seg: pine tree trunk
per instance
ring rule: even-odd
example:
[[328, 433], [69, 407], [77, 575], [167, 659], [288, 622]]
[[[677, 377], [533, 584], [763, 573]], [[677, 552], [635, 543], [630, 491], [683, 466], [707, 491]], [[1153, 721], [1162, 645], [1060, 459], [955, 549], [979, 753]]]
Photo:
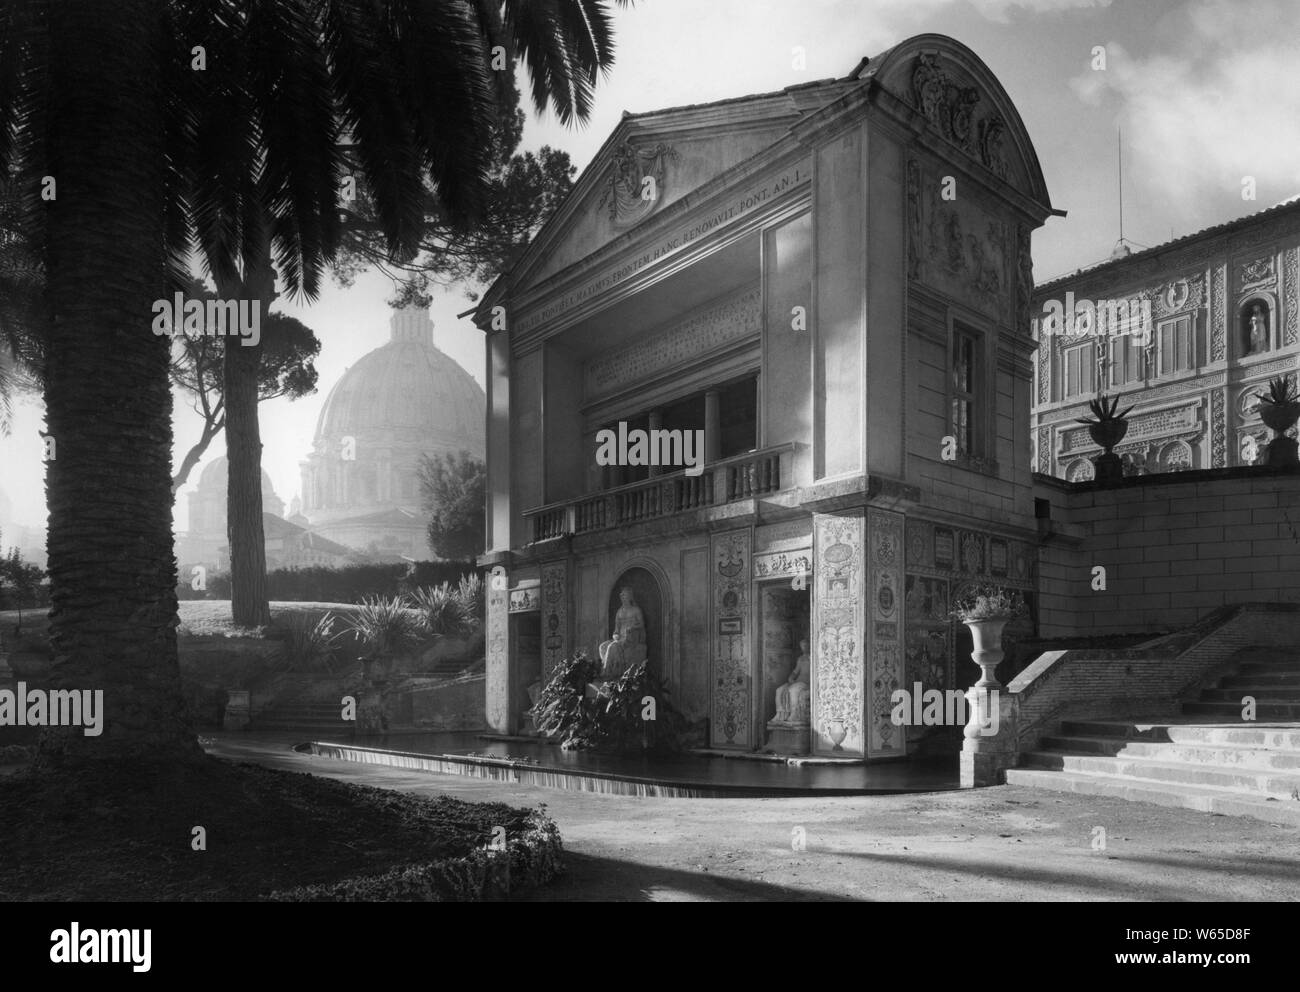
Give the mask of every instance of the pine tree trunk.
[[154, 67], [156, 5], [150, 0], [123, 0], [108, 6], [94, 0], [69, 0], [49, 6], [48, 169], [56, 184], [54, 200], [48, 200], [47, 301], [50, 311], [46, 386], [48, 549], [51, 595], [52, 687], [103, 691], [102, 732], [87, 737], [80, 726], [45, 732], [39, 759], [44, 766], [79, 764], [102, 758], [136, 760], [201, 756], [181, 690], [176, 638], [177, 606], [171, 493], [172, 402], [168, 376], [169, 339], [152, 334], [152, 305], [165, 291], [163, 220], [163, 104]]
[[[261, 479], [261, 444], [258, 411], [258, 377], [262, 345], [248, 346], [239, 338], [226, 337], [223, 357], [225, 428], [228, 463], [227, 526], [230, 555], [232, 618], [236, 625], [254, 627], [269, 624], [270, 616], [267, 586]], [[266, 314], [274, 295], [274, 272], [267, 259], [249, 267], [242, 285], [219, 286], [221, 298], [252, 300], [259, 308], [262, 329], [266, 328]]]

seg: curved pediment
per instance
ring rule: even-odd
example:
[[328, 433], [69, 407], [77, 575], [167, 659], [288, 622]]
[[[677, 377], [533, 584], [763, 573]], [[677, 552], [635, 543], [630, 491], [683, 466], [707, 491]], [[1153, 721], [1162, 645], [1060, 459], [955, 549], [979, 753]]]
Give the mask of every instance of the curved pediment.
[[963, 44], [944, 35], [926, 34], [910, 38], [868, 63], [860, 78], [872, 77], [893, 95], [916, 110], [927, 121], [929, 134], [959, 148], [967, 157], [1050, 212], [1050, 200], [1036, 152], [1017, 109], [999, 81], [978, 56]]

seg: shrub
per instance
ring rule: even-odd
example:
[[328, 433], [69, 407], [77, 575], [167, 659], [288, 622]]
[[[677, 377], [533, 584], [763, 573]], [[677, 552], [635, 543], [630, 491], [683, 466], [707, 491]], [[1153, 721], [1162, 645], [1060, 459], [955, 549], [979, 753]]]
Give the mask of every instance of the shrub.
[[469, 636], [479, 627], [459, 589], [452, 587], [450, 583], [445, 582], [435, 587], [419, 587], [407, 596], [410, 607], [418, 612], [424, 633], [433, 638], [451, 637], [460, 638]]
[[955, 601], [951, 616], [960, 621], [965, 622], [993, 619], [1015, 619], [1027, 615], [1027, 608], [1021, 595], [1017, 592], [993, 585], [981, 585], [975, 587], [965, 596]]
[[335, 631], [334, 626], [338, 618], [327, 612], [315, 620], [309, 613], [296, 613], [290, 616], [285, 626], [285, 650], [288, 672], [333, 672], [335, 667], [335, 647], [344, 630]]
[[410, 610], [404, 598], [365, 597], [359, 609], [344, 619], [344, 629], [358, 637], [368, 655], [397, 655], [406, 653], [418, 646], [422, 639], [421, 623], [417, 615]]
[[[573, 658], [561, 663], [540, 695], [534, 709], [534, 720], [540, 732], [560, 736], [562, 749], [578, 749], [605, 745], [620, 750], [644, 750], [673, 751], [681, 749], [685, 718], [670, 705], [666, 685], [654, 679], [643, 660], [616, 679], [607, 682], [598, 698], [590, 698], [586, 687], [601, 674], [599, 665], [580, 651]], [[647, 697], [654, 700], [654, 721], [644, 719]]]

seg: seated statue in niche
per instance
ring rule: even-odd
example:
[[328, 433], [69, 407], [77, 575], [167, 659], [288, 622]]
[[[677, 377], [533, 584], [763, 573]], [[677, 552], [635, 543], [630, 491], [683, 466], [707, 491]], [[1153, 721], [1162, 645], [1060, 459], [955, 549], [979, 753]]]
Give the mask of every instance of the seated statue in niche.
[[645, 639], [645, 621], [643, 611], [635, 602], [631, 587], [624, 587], [620, 592], [621, 605], [615, 616], [614, 629], [609, 640], [600, 643], [598, 651], [602, 664], [602, 677], [607, 680], [617, 679], [636, 664], [646, 660], [647, 650]]
[[810, 721], [809, 692], [809, 671], [808, 640], [804, 638], [799, 641], [800, 653], [786, 682], [779, 686], [776, 691], [776, 715], [771, 723], [785, 725], [807, 725]]

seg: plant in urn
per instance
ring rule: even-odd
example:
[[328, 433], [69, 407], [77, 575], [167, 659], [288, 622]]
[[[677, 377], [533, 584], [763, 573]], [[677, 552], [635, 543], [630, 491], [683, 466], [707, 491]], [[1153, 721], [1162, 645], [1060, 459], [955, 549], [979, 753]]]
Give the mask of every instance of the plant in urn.
[[1287, 377], [1276, 377], [1270, 381], [1269, 394], [1255, 393], [1260, 402], [1256, 409], [1264, 424], [1274, 431], [1275, 435], [1266, 447], [1260, 463], [1270, 465], [1296, 465], [1300, 463], [1297, 453], [1297, 441], [1285, 435], [1300, 419], [1300, 400], [1292, 383]]
[[1091, 439], [1103, 448], [1103, 453], [1094, 459], [1095, 477], [1098, 481], [1113, 481], [1123, 478], [1123, 469], [1120, 457], [1114, 454], [1113, 449], [1126, 436], [1129, 425], [1127, 417], [1133, 408], [1128, 408], [1122, 413], [1117, 413], [1119, 397], [1109, 398], [1103, 393], [1089, 403], [1094, 418], [1082, 418], [1078, 422], [1087, 425]]
[[980, 727], [988, 725], [987, 707], [991, 704], [990, 695], [1002, 687], [995, 675], [996, 668], [1003, 658], [1002, 634], [1007, 622], [1025, 615], [1026, 608], [1020, 594], [995, 586], [977, 586], [964, 597], [955, 602], [952, 616], [967, 625], [971, 632], [973, 644], [972, 658], [981, 670], [981, 677], [968, 692], [966, 696], [971, 709], [965, 732], [967, 738], [980, 736]]

